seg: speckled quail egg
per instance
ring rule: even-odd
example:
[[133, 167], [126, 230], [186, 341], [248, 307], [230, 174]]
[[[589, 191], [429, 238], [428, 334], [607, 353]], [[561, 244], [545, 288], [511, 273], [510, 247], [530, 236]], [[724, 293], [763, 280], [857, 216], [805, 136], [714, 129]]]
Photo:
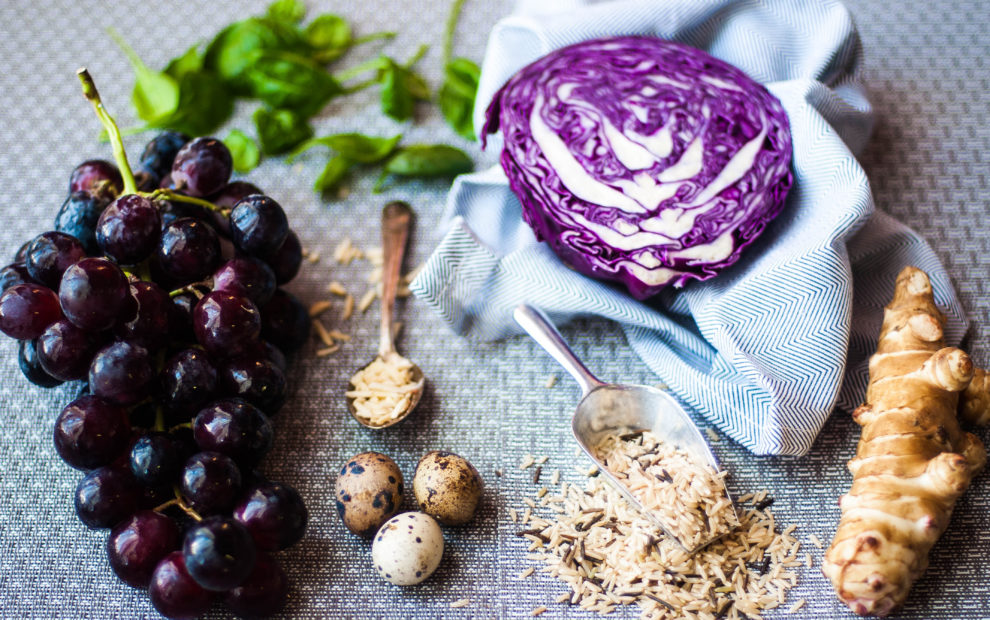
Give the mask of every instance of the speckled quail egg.
[[376, 452], [365, 452], [352, 457], [342, 468], [336, 481], [335, 492], [336, 508], [345, 526], [353, 533], [366, 538], [373, 536], [382, 524], [398, 512], [402, 504], [403, 490], [403, 479], [400, 469], [390, 457]]
[[372, 559], [377, 572], [390, 583], [401, 586], [415, 585], [426, 579], [435, 571], [441, 560], [444, 548], [444, 541], [441, 529], [435, 520], [428, 515], [420, 512], [406, 512], [393, 517], [380, 528], [372, 543]]
[[472, 519], [481, 501], [483, 489], [483, 483], [477, 470], [464, 458], [454, 453], [443, 451], [431, 451], [422, 457], [417, 466], [413, 483], [414, 496], [421, 510], [445, 525], [460, 525], [466, 523]]

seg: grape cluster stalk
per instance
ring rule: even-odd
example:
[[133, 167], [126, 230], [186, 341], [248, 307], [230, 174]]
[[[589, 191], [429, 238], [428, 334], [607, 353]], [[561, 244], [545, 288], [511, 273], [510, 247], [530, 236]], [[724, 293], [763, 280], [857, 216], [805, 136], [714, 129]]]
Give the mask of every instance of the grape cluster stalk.
[[89, 159], [70, 174], [69, 194], [54, 219], [54, 227], [25, 244], [0, 274], [0, 331], [18, 341], [19, 364], [28, 381], [45, 388], [78, 381], [77, 397], [62, 410], [54, 424], [54, 448], [66, 464], [84, 473], [75, 491], [75, 511], [87, 528], [110, 530], [106, 545], [110, 567], [126, 585], [148, 589], [152, 605], [167, 618], [192, 618], [206, 613], [218, 599], [238, 617], [274, 615], [286, 605], [290, 585], [274, 554], [297, 543], [305, 533], [309, 513], [300, 495], [288, 485], [267, 479], [257, 468], [273, 445], [273, 419], [286, 401], [286, 359], [307, 340], [311, 319], [299, 300], [282, 287], [296, 276], [302, 260], [301, 246], [280, 205], [249, 182], [231, 179], [232, 155], [220, 140], [165, 131], [150, 141], [132, 171], [115, 122], [105, 110], [89, 73], [80, 69], [82, 88], [110, 137], [116, 162]]

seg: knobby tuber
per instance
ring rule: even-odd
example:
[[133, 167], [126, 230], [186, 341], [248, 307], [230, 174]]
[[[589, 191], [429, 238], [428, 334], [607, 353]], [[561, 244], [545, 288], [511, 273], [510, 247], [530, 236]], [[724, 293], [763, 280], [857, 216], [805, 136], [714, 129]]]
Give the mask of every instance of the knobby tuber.
[[985, 448], [977, 436], [960, 430], [957, 415], [969, 422], [985, 424], [990, 420], [990, 379], [985, 371], [975, 368], [966, 352], [943, 344], [944, 317], [935, 304], [929, 279], [923, 271], [907, 266], [898, 276], [893, 300], [886, 308], [877, 350], [868, 363], [870, 376], [865, 403], [852, 413], [862, 430], [855, 457], [847, 464], [854, 478], [851, 490], [840, 499], [841, 520], [822, 567], [842, 601], [856, 614], [885, 616], [904, 601], [912, 584], [927, 568], [929, 550], [947, 527], [954, 504], [986, 462]]

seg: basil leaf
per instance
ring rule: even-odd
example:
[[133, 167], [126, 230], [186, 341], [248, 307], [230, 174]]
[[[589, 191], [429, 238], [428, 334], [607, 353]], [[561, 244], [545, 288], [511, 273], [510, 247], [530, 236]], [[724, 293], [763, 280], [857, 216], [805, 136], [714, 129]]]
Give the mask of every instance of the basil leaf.
[[315, 182], [314, 187], [315, 192], [326, 193], [336, 189], [339, 183], [354, 165], [354, 162], [343, 156], [339, 155], [330, 159], [326, 166]]
[[234, 110], [234, 97], [214, 73], [206, 71], [193, 71], [183, 74], [179, 81], [179, 102], [175, 111], [170, 115], [152, 124], [154, 126], [172, 129], [195, 136], [211, 134], [230, 118]]
[[276, 19], [254, 17], [232, 24], [220, 32], [207, 46], [204, 57], [204, 66], [214, 72], [223, 80], [240, 93], [249, 92], [249, 87], [245, 79], [246, 72], [257, 58], [257, 51], [281, 51], [303, 53], [307, 52], [307, 46], [298, 28], [293, 25]]
[[164, 72], [177, 80], [190, 73], [203, 71], [203, 58], [199, 53], [198, 46], [193, 46], [182, 55], [171, 60], [165, 68]]
[[325, 146], [356, 163], [369, 164], [380, 162], [392, 153], [402, 137], [401, 133], [391, 138], [374, 137], [356, 133], [343, 133], [310, 139], [298, 146], [287, 158], [290, 162], [307, 150], [317, 146]]
[[293, 53], [259, 50], [252, 54], [254, 60], [245, 73], [251, 94], [274, 108], [291, 109], [307, 118], [319, 112], [330, 99], [344, 92], [342, 86], [328, 73], [321, 67], [307, 58]]
[[260, 153], [259, 148], [255, 141], [239, 129], [233, 129], [223, 141], [232, 155], [234, 170], [240, 173], [245, 173], [249, 172], [258, 166], [260, 161]]
[[405, 121], [412, 117], [415, 105], [415, 100], [409, 89], [407, 80], [405, 76], [405, 70], [390, 59], [387, 59], [387, 63], [381, 71], [380, 79], [382, 86], [380, 94], [380, 99], [383, 112], [390, 117], [398, 121]]
[[268, 155], [275, 155], [287, 152], [313, 135], [313, 130], [305, 118], [290, 110], [272, 110], [261, 106], [253, 115], [262, 153]]
[[356, 133], [343, 133], [325, 137], [325, 144], [341, 155], [356, 162], [366, 164], [376, 163], [383, 160], [392, 153], [402, 137], [401, 133], [391, 138], [373, 137]]
[[267, 16], [272, 19], [284, 21], [290, 23], [297, 23], [301, 22], [305, 15], [307, 10], [305, 4], [299, 0], [276, 0], [269, 5], [267, 12]]
[[307, 25], [304, 31], [304, 37], [312, 50], [311, 55], [314, 60], [321, 64], [327, 64], [338, 58], [346, 52], [352, 44], [352, 30], [348, 23], [341, 17], [331, 14], [324, 14], [317, 17]]
[[107, 31], [127, 57], [135, 74], [135, 82], [132, 92], [132, 103], [139, 118], [150, 124], [158, 123], [175, 112], [179, 104], [179, 87], [175, 79], [165, 73], [151, 70], [123, 38], [119, 33], [112, 29]]
[[468, 155], [461, 150], [447, 145], [411, 145], [402, 148], [388, 160], [374, 189], [377, 193], [383, 188], [388, 175], [425, 178], [451, 176], [469, 172], [473, 169], [474, 164]]
[[438, 94], [438, 99], [441, 111], [450, 126], [454, 128], [457, 133], [468, 140], [477, 140], [474, 133], [472, 116], [480, 75], [480, 68], [473, 62], [465, 58], [455, 58], [445, 66], [446, 79]]

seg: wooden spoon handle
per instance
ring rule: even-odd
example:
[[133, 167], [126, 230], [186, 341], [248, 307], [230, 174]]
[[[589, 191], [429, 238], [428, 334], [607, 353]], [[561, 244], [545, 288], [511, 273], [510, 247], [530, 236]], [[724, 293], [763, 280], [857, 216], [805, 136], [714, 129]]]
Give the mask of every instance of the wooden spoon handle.
[[412, 209], [406, 202], [395, 201], [387, 204], [382, 211], [382, 239], [383, 261], [379, 355], [383, 356], [395, 351], [393, 340], [393, 309], [406, 245], [413, 217]]

